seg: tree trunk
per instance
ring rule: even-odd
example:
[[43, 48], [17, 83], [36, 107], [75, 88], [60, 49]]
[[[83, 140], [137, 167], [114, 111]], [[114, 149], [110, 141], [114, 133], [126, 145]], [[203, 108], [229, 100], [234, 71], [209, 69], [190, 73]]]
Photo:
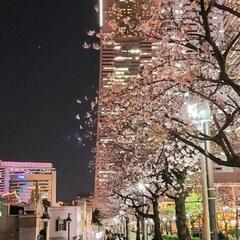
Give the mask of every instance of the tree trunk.
[[169, 221], [169, 227], [170, 235], [173, 235], [172, 226], [172, 221]]
[[141, 224], [142, 236], [142, 240], [146, 240], [145, 237], [145, 218], [143, 217], [140, 218]]
[[[195, 232], [195, 219], [190, 219], [191, 227], [191, 233]], [[199, 226], [200, 226], [200, 225], [199, 224]]]
[[191, 240], [191, 239], [188, 227], [187, 228], [186, 217], [185, 200], [187, 198], [183, 197], [180, 197], [175, 199], [175, 203], [176, 217], [176, 223], [177, 227], [178, 235], [179, 240]]
[[228, 237], [228, 222], [224, 221], [225, 231], [225, 236]]
[[153, 201], [153, 210], [154, 220], [153, 218], [154, 224], [154, 240], [160, 240], [164, 239], [162, 237], [160, 226], [159, 210], [158, 200], [156, 199], [157, 200]]
[[136, 217], [137, 222], [136, 227], [136, 240], [140, 240], [140, 218], [137, 214]]
[[126, 219], [126, 240], [129, 240], [129, 218], [127, 215], [125, 219]]

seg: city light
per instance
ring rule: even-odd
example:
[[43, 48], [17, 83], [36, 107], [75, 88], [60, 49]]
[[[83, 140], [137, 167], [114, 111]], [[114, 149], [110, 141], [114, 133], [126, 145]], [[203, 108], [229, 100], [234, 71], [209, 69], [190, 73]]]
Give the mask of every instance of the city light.
[[103, 25], [103, 0], [99, 0], [99, 22], [101, 28]]
[[19, 174], [18, 179], [25, 179], [25, 176], [24, 175], [20, 175]]

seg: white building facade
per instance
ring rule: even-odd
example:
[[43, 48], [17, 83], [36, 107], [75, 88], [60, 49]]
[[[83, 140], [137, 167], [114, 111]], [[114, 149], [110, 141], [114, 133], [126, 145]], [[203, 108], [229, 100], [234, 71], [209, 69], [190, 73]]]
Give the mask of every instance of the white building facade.
[[[68, 238], [68, 233], [71, 240], [79, 240], [83, 237], [80, 229], [81, 227], [81, 212], [80, 207], [76, 206], [62, 206], [60, 207], [52, 207], [48, 208], [49, 215], [50, 217], [48, 231], [49, 236], [49, 240], [67, 240]], [[69, 224], [66, 220], [69, 215], [71, 219], [71, 221]]]

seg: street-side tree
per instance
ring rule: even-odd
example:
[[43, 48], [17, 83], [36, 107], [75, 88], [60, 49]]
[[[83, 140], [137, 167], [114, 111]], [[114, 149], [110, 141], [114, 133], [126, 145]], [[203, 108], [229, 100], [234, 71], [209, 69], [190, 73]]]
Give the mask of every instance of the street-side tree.
[[[112, 153], [119, 149], [113, 143], [117, 139], [118, 146], [121, 135], [118, 128], [125, 121], [125, 129], [136, 131], [122, 139], [122, 143], [137, 143], [132, 145], [134, 152], [140, 146], [145, 149], [140, 143], [149, 139], [140, 137], [143, 131], [146, 135], [146, 127], [158, 132], [158, 140], [153, 143], [161, 149], [161, 145], [164, 139], [178, 139], [183, 145], [196, 150], [219, 164], [230, 166], [240, 167], [240, 162], [238, 134], [240, 125], [239, 114], [239, 57], [238, 53], [239, 45], [239, 3], [228, 0], [223, 3], [217, 0], [191, 0], [177, 1], [165, 0], [159, 5], [147, 5], [148, 1], [143, 1], [142, 5], [146, 10], [151, 12], [151, 16], [134, 22], [135, 36], [152, 42], [152, 59], [147, 62], [142, 62], [137, 75], [126, 80], [125, 84], [116, 85], [110, 75], [107, 79], [114, 84], [102, 93], [101, 104], [111, 114], [102, 117], [99, 127], [107, 138], [105, 143], [107, 151]], [[118, 22], [111, 22], [112, 31], [102, 32], [103, 45], [105, 41], [118, 41], [123, 32], [119, 31]], [[207, 105], [211, 111], [211, 134], [202, 130], [197, 124], [203, 117]], [[176, 182], [183, 181], [180, 173], [176, 171], [171, 174], [172, 178], [164, 176], [164, 182], [171, 186]], [[116, 159], [116, 167], [123, 165], [120, 155], [125, 157], [126, 144], [119, 144], [123, 148], [113, 155], [111, 159]], [[128, 24], [132, 24], [131, 19], [133, 12], [125, 18], [121, 15], [126, 30]], [[213, 151], [206, 151], [203, 146], [203, 141], [210, 141], [213, 147]], [[175, 191], [182, 188], [174, 184], [166, 194], [175, 196]], [[167, 160], [165, 166], [167, 166], [173, 156], [171, 147], [170, 156], [166, 156]], [[184, 155], [190, 164], [192, 160], [184, 150]], [[136, 158], [139, 162], [143, 162], [144, 156]], [[132, 123], [138, 123], [137, 128], [133, 128]], [[134, 159], [135, 153], [127, 159]], [[103, 155], [103, 160], [109, 158]], [[189, 117], [189, 112], [192, 117], [194, 121]], [[110, 144], [113, 148], [107, 148]], [[185, 196], [180, 194], [183, 200]], [[128, 164], [130, 170], [132, 165]]]
[[[115, 160], [114, 167], [116, 174], [110, 184], [113, 186], [112, 191], [118, 196], [124, 200], [125, 204], [135, 209], [139, 215], [153, 219], [155, 228], [155, 235], [157, 239], [161, 239], [159, 211], [159, 200], [161, 196], [168, 196], [175, 200], [176, 206], [176, 214], [179, 239], [189, 239], [189, 233], [186, 222], [185, 200], [191, 187], [190, 181], [192, 173], [197, 171], [198, 167], [198, 158], [194, 149], [174, 139], [167, 138], [164, 140], [158, 136], [162, 130], [158, 123], [156, 123], [146, 116], [145, 121], [138, 122], [137, 119], [133, 118], [123, 122], [113, 129], [109, 129], [110, 124], [107, 124], [109, 132], [109, 136], [111, 136], [111, 142], [106, 145], [108, 157]], [[139, 184], [143, 187], [139, 190]]]
[[[198, 223], [200, 229], [201, 225], [202, 213], [202, 200], [200, 195], [196, 193], [191, 193], [186, 199], [185, 204], [186, 212], [186, 216], [188, 220], [188, 222], [191, 226], [191, 232], [193, 235], [196, 229], [196, 223]], [[172, 219], [175, 213], [175, 206], [173, 205], [169, 205], [161, 210], [161, 213], [171, 220], [172, 222]]]
[[238, 185], [230, 184], [226, 183], [220, 185], [216, 187], [218, 199], [217, 200], [217, 210], [219, 229], [220, 229], [225, 232], [225, 234], [227, 237], [230, 231], [230, 227], [235, 230], [232, 230], [232, 234], [235, 235], [237, 234], [239, 226], [238, 227], [237, 220], [235, 226], [231, 224], [231, 219], [238, 219], [238, 212], [237, 208], [239, 204], [240, 194], [240, 189]]
[[[124, 98], [120, 108], [127, 109], [128, 114], [124, 114], [125, 117], [135, 114], [138, 116], [139, 112], [143, 110], [159, 118], [165, 123], [162, 127], [171, 135], [183, 142], [191, 146], [217, 163], [222, 165], [240, 167], [239, 142], [238, 144], [240, 122], [239, 117], [240, 110], [239, 103], [239, 53], [239, 4], [232, 1], [226, 1], [222, 3], [216, 0], [209, 1], [201, 0], [188, 0], [177, 2], [169, 0], [161, 2], [160, 6], [152, 5], [150, 18], [142, 18], [136, 30], [136, 36], [144, 38], [153, 43], [153, 59], [149, 62], [143, 62], [136, 77], [129, 79], [127, 85], [119, 87], [117, 97]], [[204, 115], [205, 106], [209, 106], [212, 116], [211, 133], [204, 132], [194, 124], [187, 116], [189, 112], [195, 120], [202, 121], [200, 114]], [[206, 151], [202, 145], [202, 141], [210, 141], [213, 146], [214, 152]], [[111, 24], [116, 35], [107, 33], [106, 37], [119, 37], [116, 20], [116, 24]], [[132, 21], [128, 18], [125, 24]], [[110, 94], [107, 98], [112, 98]]]
[[[166, 189], [163, 182], [162, 183], [160, 173], [157, 169], [161, 166], [157, 164], [157, 159], [149, 159], [150, 155], [155, 153], [151, 151], [153, 149], [148, 149], [148, 151], [144, 151], [147, 149], [141, 149], [133, 143], [121, 144], [118, 141], [113, 143], [111, 154], [118, 155], [117, 160], [114, 167], [116, 174], [110, 182], [109, 180], [110, 185], [109, 188], [112, 192], [115, 198], [119, 199], [129, 208], [134, 210], [139, 217], [144, 218], [149, 218], [153, 220], [154, 224], [154, 232], [155, 238], [161, 240], [162, 238], [160, 228], [160, 220], [158, 202], [159, 199]], [[150, 162], [156, 160], [155, 164]], [[138, 155], [134, 155], [138, 153]]]

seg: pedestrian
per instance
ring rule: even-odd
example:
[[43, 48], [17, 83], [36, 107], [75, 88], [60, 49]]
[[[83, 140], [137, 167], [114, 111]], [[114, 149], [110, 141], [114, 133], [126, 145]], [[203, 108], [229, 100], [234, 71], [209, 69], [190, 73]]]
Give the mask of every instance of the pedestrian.
[[113, 235], [110, 230], [107, 235], [107, 240], [113, 240]]
[[121, 237], [119, 233], [118, 233], [116, 237], [116, 240], [121, 240]]
[[125, 234], [121, 234], [120, 238], [121, 240], [125, 240], [126, 239], [124, 235]]
[[224, 236], [223, 232], [219, 232], [218, 235], [218, 239], [220, 240], [224, 240], [225, 238], [225, 234]]
[[41, 230], [40, 231], [38, 237], [37, 235], [37, 240], [44, 240], [45, 238], [45, 230], [43, 229]]

